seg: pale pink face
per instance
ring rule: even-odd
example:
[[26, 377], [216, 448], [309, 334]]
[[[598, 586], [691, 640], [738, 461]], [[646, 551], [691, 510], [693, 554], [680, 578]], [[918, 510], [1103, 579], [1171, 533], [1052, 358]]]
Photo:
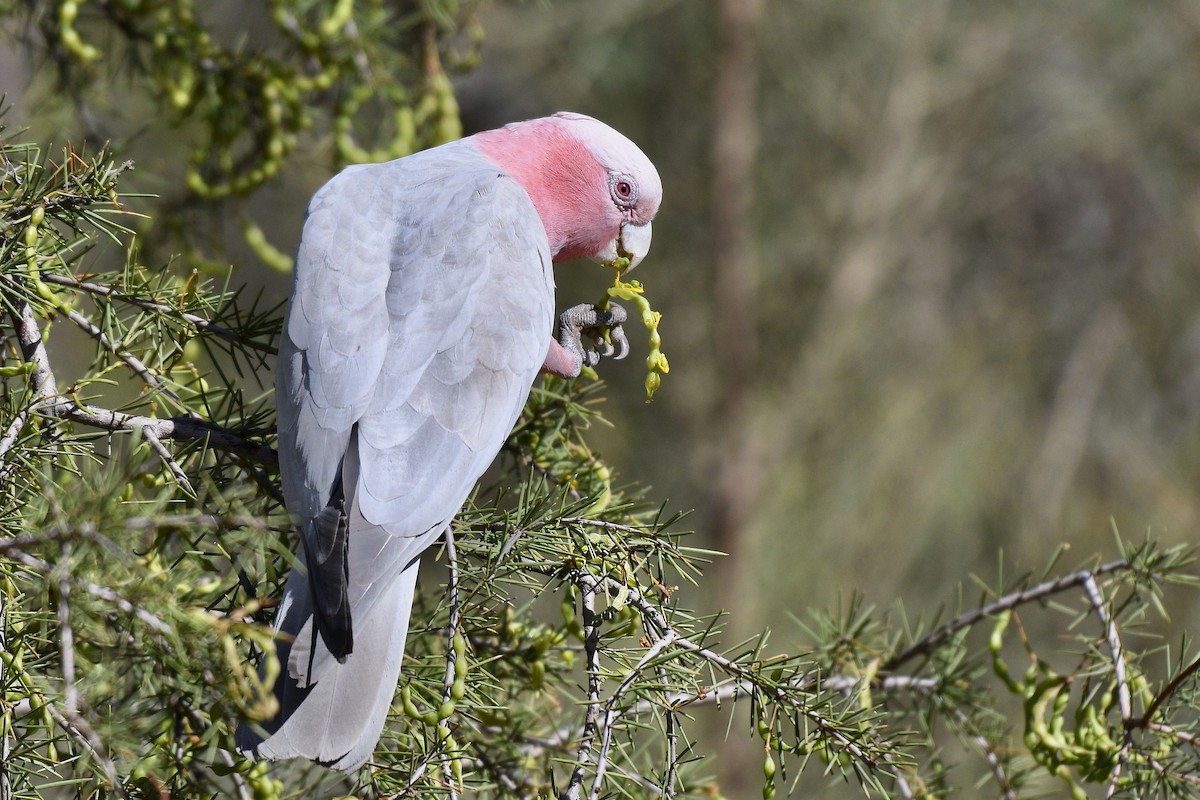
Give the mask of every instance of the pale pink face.
[[546, 230], [556, 262], [584, 257], [603, 262], [625, 255], [634, 267], [647, 253], [651, 240], [651, 223], [661, 202], [662, 188], [656, 169], [638, 147], [615, 130], [588, 116], [562, 112], [551, 117], [519, 123], [472, 137], [482, 152], [520, 182], [533, 199]]

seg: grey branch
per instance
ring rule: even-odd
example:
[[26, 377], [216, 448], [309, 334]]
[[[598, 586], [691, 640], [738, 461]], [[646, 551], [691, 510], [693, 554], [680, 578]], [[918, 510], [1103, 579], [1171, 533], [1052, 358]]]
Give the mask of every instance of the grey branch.
[[[60, 394], [32, 306], [22, 303], [13, 317], [24, 361], [31, 365], [30, 377], [36, 400], [28, 412], [111, 431], [140, 431], [157, 440], [204, 440], [208, 445], [269, 466], [277, 465], [277, 455], [271, 447], [243, 438], [202, 420], [185, 416], [168, 419], [160, 419], [89, 406], [78, 400]], [[8, 431], [0, 444], [12, 448], [18, 429]], [[177, 465], [171, 460], [168, 464], [174, 475]], [[0, 460], [7, 450], [0, 449]]]
[[150, 388], [160, 392], [181, 407], [183, 403], [179, 396], [162, 382], [140, 359], [123, 349], [120, 341], [114, 342], [91, 320], [76, 310], [71, 309], [66, 311], [67, 318], [125, 364]]
[[1113, 798], [1116, 793], [1125, 762], [1132, 744], [1132, 736], [1130, 725], [1133, 719], [1131, 694], [1128, 683], [1125, 659], [1119, 631], [1115, 622], [1109, 613], [1104, 597], [1094, 576], [1089, 576], [1083, 585], [1093, 607], [1105, 628], [1105, 633], [1112, 657], [1118, 698], [1118, 703], [1122, 718], [1124, 739], [1106, 791], [1106, 798]]
[[1102, 564], [1093, 569], [1078, 571], [999, 598], [960, 616], [943, 625], [890, 658], [880, 668], [880, 672], [890, 672], [914, 657], [927, 654], [958, 631], [969, 627], [986, 618], [1021, 605], [1059, 593], [1067, 589], [1080, 586], [1099, 576], [1129, 568], [1130, 564], [1126, 559]]
[[642, 671], [679, 637], [673, 630], [666, 633], [653, 645], [647, 651], [629, 672], [609, 697], [604, 706], [604, 719], [601, 725], [601, 744], [596, 764], [594, 778], [589, 800], [594, 800], [599, 797], [607, 764], [612, 734], [615, 727], [615, 716], [619, 714], [616, 705], [621, 696], [641, 675]]
[[[461, 621], [461, 609], [460, 605], [458, 561], [452, 526], [447, 526], [443, 535], [448, 568], [448, 589], [450, 609], [446, 647], [446, 662], [441, 700], [444, 704], [451, 701], [453, 685], [456, 679], [456, 667], [457, 655], [454, 643]], [[448, 754], [442, 765], [443, 779], [449, 790], [449, 797], [453, 800], [458, 800], [459, 794], [456, 787], [450, 761], [452, 754]]]
[[[678, 648], [695, 654], [731, 678], [731, 685], [745, 691], [756, 688], [781, 705], [789, 707], [805, 717], [827, 739], [869, 769], [898, 777], [894, 768], [873, 758], [862, 745], [849, 737], [831, 719], [809, 707], [804, 701], [794, 695], [795, 688], [790, 686], [764, 686], [752, 671], [730, 659], [683, 636], [671, 626], [662, 610], [636, 589], [614, 579], [594, 575], [585, 568], [576, 568], [564, 576], [579, 588], [583, 597], [584, 649], [587, 661], [588, 686], [585, 718], [570, 781], [566, 789], [560, 796], [561, 800], [578, 800], [582, 789], [583, 773], [592, 759], [594, 743], [599, 733], [603, 737], [595, 768], [601, 780], [605, 761], [605, 740], [611, 736], [611, 728], [622, 714], [615, 706], [618, 697], [641, 672], [667, 648]], [[597, 723], [602, 709], [599, 654], [599, 618], [595, 610], [595, 596], [611, 588], [627, 595], [627, 602], [637, 608], [649, 630], [653, 629], [658, 641], [638, 663], [603, 707], [606, 711], [603, 726]], [[564, 736], [542, 743], [548, 746], [557, 746], [569, 740], [570, 733], [563, 731]], [[544, 573], [549, 568], [535, 562], [523, 562], [521, 566]], [[597, 779], [588, 798], [597, 797], [601, 787]], [[678, 709], [668, 695], [668, 709]], [[694, 695], [685, 695], [677, 699], [691, 701]]]
[[142, 309], [177, 318], [190, 323], [195, 329], [221, 337], [267, 354], [276, 354], [278, 350], [270, 345], [245, 338], [237, 332], [194, 314], [188, 313], [164, 304], [154, 302], [118, 291], [99, 284], [84, 281], [46, 271], [41, 277], [44, 282], [74, 289], [107, 298], [116, 299]]
[[595, 597], [600, 583], [593, 578], [585, 583], [577, 578], [574, 582], [582, 588], [582, 597], [584, 644], [588, 682], [588, 697], [581, 740], [577, 750], [576, 762], [567, 788], [561, 796], [562, 800], [579, 800], [583, 779], [583, 773], [592, 757], [592, 746], [597, 734], [597, 723], [600, 707], [601, 680], [599, 654], [599, 636], [600, 622], [595, 607]]

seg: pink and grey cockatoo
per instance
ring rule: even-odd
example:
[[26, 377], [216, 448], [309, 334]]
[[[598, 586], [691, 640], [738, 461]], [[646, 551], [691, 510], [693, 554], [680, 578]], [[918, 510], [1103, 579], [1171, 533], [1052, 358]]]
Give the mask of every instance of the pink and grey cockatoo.
[[372, 756], [398, 682], [420, 556], [444, 531], [509, 434], [540, 370], [571, 377], [613, 351], [612, 345], [583, 346], [602, 327], [619, 328], [624, 311], [577, 305], [561, 314], [555, 339], [553, 262], [582, 258], [604, 261], [624, 256], [634, 265], [646, 255], [662, 190], [657, 171], [638, 146], [590, 116], [563, 113], [482, 133], [387, 163], [349, 167], [329, 181], [311, 200], [295, 264], [293, 291], [282, 334], [276, 382], [280, 463], [286, 504], [301, 532], [305, 556], [289, 577], [275, 623], [282, 672], [275, 689], [281, 707], [277, 717], [261, 726], [242, 725], [237, 747], [250, 756], [272, 759], [303, 757], [343, 770], [354, 770]]

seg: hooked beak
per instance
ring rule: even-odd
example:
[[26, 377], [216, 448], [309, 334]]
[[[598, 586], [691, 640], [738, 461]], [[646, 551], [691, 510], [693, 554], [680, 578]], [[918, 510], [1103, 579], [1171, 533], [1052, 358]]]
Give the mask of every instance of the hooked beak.
[[619, 240], [618, 255], [629, 258], [630, 264], [626, 271], [632, 271], [642, 260], [647, 254], [651, 244], [652, 234], [652, 227], [650, 221], [640, 225], [626, 222], [621, 225]]

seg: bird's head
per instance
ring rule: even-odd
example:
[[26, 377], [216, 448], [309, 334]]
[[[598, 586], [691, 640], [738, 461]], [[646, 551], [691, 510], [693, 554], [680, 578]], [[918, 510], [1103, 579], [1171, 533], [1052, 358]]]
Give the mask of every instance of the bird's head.
[[600, 121], [584, 115], [563, 112], [550, 117], [517, 123], [472, 137], [481, 151], [520, 183], [530, 195], [546, 230], [555, 262], [583, 258], [604, 262], [623, 256], [630, 259], [630, 269], [645, 257], [651, 242], [651, 223], [661, 202], [662, 186], [656, 169], [642, 151], [628, 139]]

